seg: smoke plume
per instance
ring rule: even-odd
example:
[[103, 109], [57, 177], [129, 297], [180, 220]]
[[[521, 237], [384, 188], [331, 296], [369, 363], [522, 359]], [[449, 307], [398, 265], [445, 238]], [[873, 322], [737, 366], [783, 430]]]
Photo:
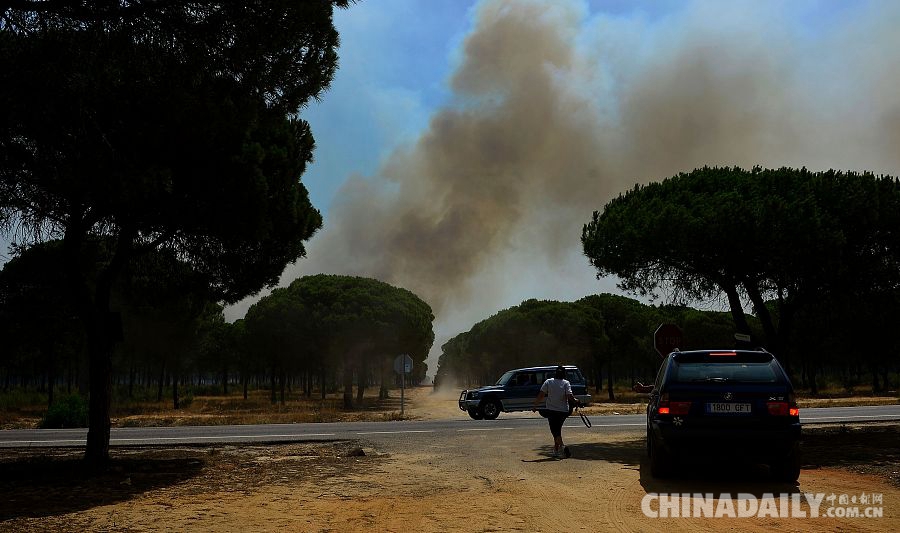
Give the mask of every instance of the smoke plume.
[[580, 251], [581, 226], [611, 198], [633, 186], [705, 165], [805, 166], [812, 169], [862, 169], [897, 174], [900, 168], [900, 38], [891, 23], [900, 20], [900, 3], [871, 3], [832, 22], [826, 35], [809, 34], [794, 15], [817, 16], [814, 6], [804, 11], [789, 3], [694, 3], [656, 20], [592, 14], [579, 2], [488, 0], [478, 6], [458, 64], [449, 81], [453, 100], [434, 114], [420, 138], [390, 155], [376, 176], [351, 176], [328, 211], [324, 230], [309, 245], [309, 257], [285, 273], [285, 280], [320, 271], [371, 276], [412, 290], [431, 303], [448, 337], [505, 306], [533, 296], [559, 298], [601, 290]]

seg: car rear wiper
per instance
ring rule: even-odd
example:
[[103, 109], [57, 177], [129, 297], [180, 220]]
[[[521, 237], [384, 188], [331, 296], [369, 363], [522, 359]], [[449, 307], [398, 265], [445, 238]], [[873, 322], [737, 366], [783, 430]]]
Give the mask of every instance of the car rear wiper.
[[723, 377], [706, 377], [704, 378], [697, 378], [692, 381], [697, 382], [710, 382], [723, 383], [729, 381], [729, 378]]

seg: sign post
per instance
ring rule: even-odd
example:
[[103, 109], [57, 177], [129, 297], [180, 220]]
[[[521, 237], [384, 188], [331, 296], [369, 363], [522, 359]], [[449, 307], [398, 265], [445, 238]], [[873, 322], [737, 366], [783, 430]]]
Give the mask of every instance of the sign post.
[[396, 373], [400, 374], [401, 378], [401, 419], [404, 414], [404, 395], [406, 374], [408, 374], [412, 371], [413, 365], [413, 360], [409, 355], [405, 354], [396, 357], [394, 361], [394, 369]]
[[666, 357], [673, 351], [684, 346], [683, 342], [684, 340], [682, 330], [675, 324], [667, 323], [659, 325], [654, 334], [654, 347], [662, 358]]

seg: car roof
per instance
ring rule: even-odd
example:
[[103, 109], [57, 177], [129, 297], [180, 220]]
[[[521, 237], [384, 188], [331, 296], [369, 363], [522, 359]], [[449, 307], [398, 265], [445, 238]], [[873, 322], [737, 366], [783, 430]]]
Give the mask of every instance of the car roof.
[[[551, 371], [556, 369], [558, 365], [549, 365], [551, 366], [529, 367], [510, 370], [515, 372], [522, 371]], [[579, 368], [574, 365], [562, 365], [566, 370], [577, 369]]]
[[747, 362], [745, 361], [767, 362], [775, 359], [771, 353], [764, 350], [717, 349], [706, 349], [702, 350], [681, 351], [673, 352], [670, 355], [674, 361], [716, 361], [724, 363], [738, 361]]

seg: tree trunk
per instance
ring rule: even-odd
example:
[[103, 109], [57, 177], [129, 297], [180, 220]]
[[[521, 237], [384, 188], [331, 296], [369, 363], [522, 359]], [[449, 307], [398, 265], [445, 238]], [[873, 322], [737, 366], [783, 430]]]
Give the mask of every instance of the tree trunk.
[[248, 390], [249, 376], [245, 373], [242, 380], [243, 382], [243, 399], [246, 400], [248, 399]]
[[612, 360], [612, 356], [608, 356], [607, 375], [607, 385], [608, 397], [610, 401], [615, 401], [615, 396], [613, 388], [613, 383]]
[[158, 381], [157, 402], [160, 403], [162, 402], [164, 385], [165, 381], [165, 363], [164, 361], [160, 368], [159, 378]]
[[367, 366], [364, 359], [360, 362], [360, 370], [359, 368], [357, 383], [358, 381], [357, 390], [357, 403], [362, 405], [363, 400], [364, 396], [364, 392], [367, 385]]
[[223, 366], [222, 379], [223, 395], [226, 396], [228, 395], [228, 386], [229, 376], [227, 364]]
[[816, 373], [814, 365], [810, 362], [807, 367], [807, 377], [811, 394], [816, 395], [818, 394], [818, 390], [816, 378]]
[[85, 458], [88, 463], [97, 466], [105, 464], [108, 460], [109, 454], [111, 396], [112, 380], [112, 356], [113, 344], [107, 334], [105, 325], [100, 323], [106, 320], [99, 318], [100, 313], [96, 311], [91, 319], [93, 323], [88, 328], [89, 370], [89, 425], [86, 442]]
[[280, 402], [283, 407], [285, 404], [285, 395], [286, 377], [286, 373], [282, 372], [280, 376]]
[[386, 373], [386, 363], [382, 362], [380, 367], [379, 392], [379, 400], [384, 400], [388, 398], [388, 392], [385, 375]]
[[48, 406], [48, 408], [53, 405], [54, 397], [54, 384], [56, 380], [55, 371], [55, 354], [52, 340], [45, 343], [45, 350], [47, 358]]
[[276, 392], [276, 373], [274, 368], [271, 373], [270, 394], [270, 402], [273, 406], [277, 401]]
[[732, 316], [737, 332], [749, 335], [751, 334], [751, 330], [745, 314], [743, 310], [743, 305], [737, 292], [736, 285], [727, 283], [721, 282], [718, 284], [726, 294]]
[[175, 410], [179, 409], [180, 402], [179, 399], [179, 393], [178, 384], [179, 378], [177, 374], [173, 374], [172, 378], [173, 404]]
[[116, 238], [114, 253], [109, 263], [96, 275], [93, 293], [86, 274], [82, 269], [82, 241], [89, 230], [76, 212], [70, 219], [63, 239], [69, 285], [72, 291], [73, 300], [85, 330], [89, 359], [89, 426], [86, 441], [85, 458], [88, 463], [97, 466], [107, 463], [109, 457], [110, 415], [112, 388], [112, 356], [115, 342], [122, 340], [121, 317], [110, 314], [110, 303], [113, 283], [132, 255], [131, 246], [135, 233], [128, 228], [121, 228]]
[[344, 409], [353, 409], [353, 396], [352, 392], [353, 380], [353, 368], [349, 365], [345, 365], [343, 372], [344, 374], [344, 393], [343, 395]]

